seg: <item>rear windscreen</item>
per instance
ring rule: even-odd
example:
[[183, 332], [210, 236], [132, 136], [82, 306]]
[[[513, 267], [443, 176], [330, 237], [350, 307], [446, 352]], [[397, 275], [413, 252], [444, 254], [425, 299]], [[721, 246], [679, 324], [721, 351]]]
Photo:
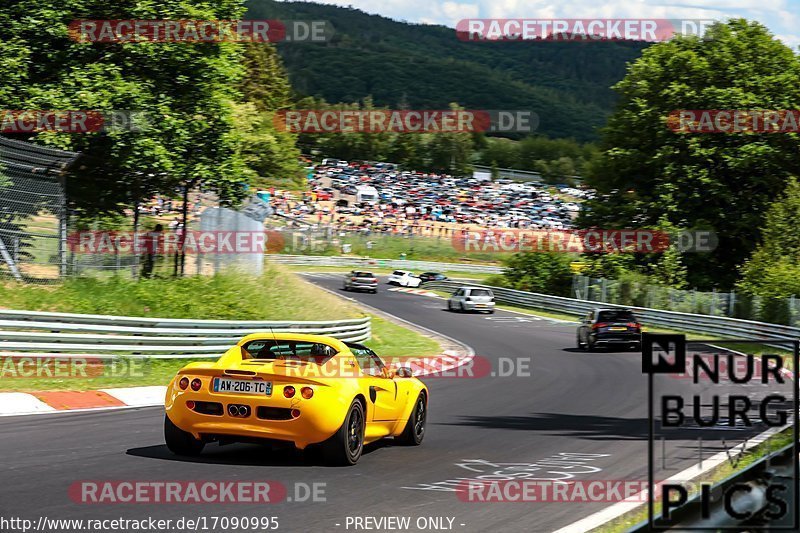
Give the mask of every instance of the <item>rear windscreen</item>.
[[598, 316], [598, 322], [636, 322], [636, 318], [632, 312], [628, 311], [601, 311]]
[[372, 273], [368, 272], [354, 272], [354, 276], [356, 277], [363, 278], [370, 278], [374, 277]]
[[492, 293], [488, 290], [480, 289], [475, 289], [470, 292], [470, 296], [485, 297], [491, 297]]
[[247, 342], [242, 347], [242, 359], [272, 360], [298, 360], [322, 364], [335, 355], [337, 351], [327, 344], [297, 341], [289, 341], [278, 339], [260, 339]]

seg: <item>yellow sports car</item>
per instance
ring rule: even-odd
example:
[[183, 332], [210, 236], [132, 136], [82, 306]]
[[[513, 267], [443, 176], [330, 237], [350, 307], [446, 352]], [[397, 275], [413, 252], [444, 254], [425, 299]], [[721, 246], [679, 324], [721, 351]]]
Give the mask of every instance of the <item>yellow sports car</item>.
[[258, 333], [244, 337], [216, 362], [194, 362], [183, 367], [169, 384], [166, 395], [165, 439], [169, 450], [180, 455], [198, 455], [207, 443], [289, 441], [299, 449], [319, 445], [328, 463], [340, 465], [354, 465], [360, 457], [365, 444], [386, 437], [393, 437], [395, 442], [407, 445], [419, 445], [424, 438], [429, 390], [406, 368], [389, 368], [372, 350], [362, 345], [320, 335]]

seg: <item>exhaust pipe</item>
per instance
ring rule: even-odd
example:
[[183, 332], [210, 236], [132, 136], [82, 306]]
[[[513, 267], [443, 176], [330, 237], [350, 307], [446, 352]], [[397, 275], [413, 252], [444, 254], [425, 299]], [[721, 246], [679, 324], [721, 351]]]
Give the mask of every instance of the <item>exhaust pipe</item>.
[[244, 405], [232, 404], [228, 404], [228, 414], [233, 417], [246, 417], [250, 415], [250, 410], [248, 406]]

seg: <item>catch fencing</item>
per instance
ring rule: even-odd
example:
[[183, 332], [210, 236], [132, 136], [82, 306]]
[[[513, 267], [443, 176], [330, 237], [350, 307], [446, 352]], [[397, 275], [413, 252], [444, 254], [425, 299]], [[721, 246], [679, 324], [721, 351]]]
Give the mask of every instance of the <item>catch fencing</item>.
[[90, 357], [147, 357], [160, 359], [183, 358], [188, 359], [218, 357], [245, 335], [262, 332], [281, 333], [298, 333], [326, 335], [348, 342], [363, 342], [371, 337], [371, 317], [342, 320], [324, 321], [245, 321], [170, 319], [0, 310], [0, 354], [5, 356], [26, 355], [81, 357], [91, 353]]
[[65, 171], [75, 162], [79, 154], [0, 137], [0, 278], [39, 282], [57, 279], [65, 274], [67, 266], [66, 260], [67, 216], [65, 189]]
[[705, 292], [694, 290], [682, 290], [669, 287], [644, 283], [636, 280], [595, 278], [584, 276], [573, 276], [572, 294], [578, 298], [624, 306], [633, 306], [662, 309], [687, 313], [721, 316], [789, 325], [800, 328], [800, 299], [794, 297], [769, 299], [742, 293], [717, 291]]

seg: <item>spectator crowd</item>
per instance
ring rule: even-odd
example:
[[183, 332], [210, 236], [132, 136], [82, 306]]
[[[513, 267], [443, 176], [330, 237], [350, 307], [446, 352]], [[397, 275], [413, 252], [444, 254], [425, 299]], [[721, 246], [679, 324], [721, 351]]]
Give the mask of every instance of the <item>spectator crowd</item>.
[[532, 182], [515, 182], [505, 179], [496, 180], [400, 170], [391, 163], [351, 163], [327, 159], [309, 172], [309, 191], [299, 200], [279, 193], [272, 197], [272, 204], [278, 213], [312, 224], [333, 226], [337, 229], [384, 233], [415, 233], [434, 236], [446, 236], [459, 229], [498, 228], [543, 229], [570, 229], [580, 209], [580, 200], [592, 197], [593, 191], [581, 188], [562, 186], [548, 186]]

